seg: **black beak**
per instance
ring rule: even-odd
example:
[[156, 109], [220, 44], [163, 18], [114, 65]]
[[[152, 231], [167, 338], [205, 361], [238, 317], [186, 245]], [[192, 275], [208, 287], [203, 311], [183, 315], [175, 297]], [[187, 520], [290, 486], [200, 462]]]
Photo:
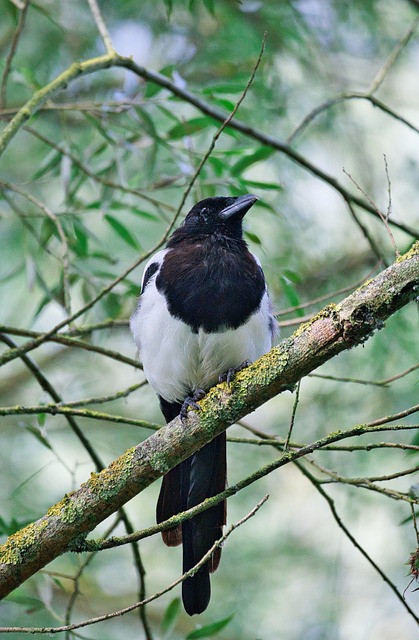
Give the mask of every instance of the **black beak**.
[[258, 199], [255, 195], [248, 194], [247, 195], [241, 196], [235, 198], [233, 203], [225, 208], [219, 213], [219, 217], [224, 220], [227, 220], [232, 217], [238, 215], [242, 218]]

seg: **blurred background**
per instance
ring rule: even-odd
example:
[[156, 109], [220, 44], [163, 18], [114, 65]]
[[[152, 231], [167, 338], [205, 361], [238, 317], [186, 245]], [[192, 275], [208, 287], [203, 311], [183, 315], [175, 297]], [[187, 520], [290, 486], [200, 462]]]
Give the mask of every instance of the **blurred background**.
[[[396, 259], [393, 242], [403, 254], [418, 236], [419, 90], [418, 1], [258, 0], [158, 0], [153, 3], [103, 1], [99, 5], [115, 51], [154, 72], [227, 116], [242, 95], [258, 59], [266, 32], [266, 44], [258, 71], [235, 118], [252, 128], [247, 134], [227, 126], [193, 186], [176, 224], [197, 200], [213, 195], [255, 193], [260, 200], [246, 218], [246, 240], [262, 262], [284, 338], [292, 333], [302, 318], [338, 300]], [[44, 377], [36, 376], [21, 359], [14, 359], [0, 368], [0, 407], [35, 407], [33, 415], [4, 410], [0, 422], [0, 540], [40, 516], [66, 493], [78, 487], [97, 468], [65, 416], [43, 414], [41, 405], [62, 400], [75, 406], [163, 424], [156, 397], [144, 381], [127, 323], [136, 303], [146, 254], [161, 243], [186, 190], [221, 123], [180, 96], [121, 67], [84, 75], [50, 97], [8, 145], [0, 158], [0, 341], [2, 353], [50, 329], [86, 305], [92, 305], [53, 340], [28, 353]], [[228, 520], [231, 524], [246, 515], [267, 492], [271, 497], [256, 515], [228, 538], [219, 570], [213, 577], [211, 607], [196, 621], [177, 609], [179, 587], [147, 606], [148, 632], [136, 612], [65, 636], [89, 638], [184, 638], [196, 628], [232, 617], [218, 632], [219, 639], [286, 640], [414, 640], [417, 623], [391, 589], [340, 528], [318, 486], [328, 493], [343, 523], [401, 594], [409, 584], [408, 556], [418, 547], [409, 503], [391, 493], [416, 494], [417, 433], [400, 429], [342, 442], [349, 450], [320, 451], [298, 467], [289, 464], [228, 500]], [[294, 443], [309, 443], [332, 432], [409, 409], [418, 400], [418, 311], [412, 304], [396, 314], [366, 345], [341, 354], [302, 381], [292, 437]], [[71, 65], [106, 53], [88, 2], [0, 0], [1, 125], [3, 129], [24, 103]], [[1, 626], [58, 626], [120, 609], [140, 599], [138, 565], [129, 546], [92, 555], [67, 555], [53, 562], [0, 603]], [[104, 465], [149, 435], [149, 429], [80, 417], [75, 423]], [[275, 398], [228, 431], [229, 437], [256, 438], [246, 427], [284, 440], [288, 432], [296, 394], [287, 393]], [[180, 550], [166, 548], [158, 535], [140, 542], [147, 595], [164, 588], [180, 575]], [[231, 485], [281, 454], [273, 447], [233, 442], [229, 446], [229, 481]], [[153, 525], [158, 482], [126, 506], [134, 530]], [[373, 485], [389, 492], [369, 490], [346, 480], [392, 476]], [[418, 613], [414, 584], [405, 592], [406, 603]], [[116, 522], [111, 517], [91, 537], [105, 535]], [[390, 235], [376, 209], [394, 220]], [[105, 296], [102, 291], [138, 262]], [[414, 425], [413, 413], [395, 424]], [[384, 441], [396, 446], [366, 447]], [[125, 533], [120, 522], [111, 533]]]

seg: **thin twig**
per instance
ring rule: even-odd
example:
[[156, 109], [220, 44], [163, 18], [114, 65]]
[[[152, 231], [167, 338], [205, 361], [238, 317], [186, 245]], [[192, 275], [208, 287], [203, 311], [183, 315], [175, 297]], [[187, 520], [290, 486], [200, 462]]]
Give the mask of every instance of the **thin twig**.
[[348, 378], [336, 376], [312, 373], [307, 376], [312, 377], [340, 382], [344, 382], [360, 384], [365, 385], [383, 387], [387, 387], [393, 382], [402, 378], [411, 373], [419, 368], [419, 363], [416, 364], [400, 373], [386, 379], [375, 381], [352, 378]]
[[277, 318], [287, 315], [296, 311], [301, 310], [325, 301], [353, 290], [359, 287], [366, 281], [370, 279], [371, 277], [380, 267], [382, 260], [380, 259], [378, 263], [374, 267], [368, 274], [354, 284], [333, 291], [295, 306], [284, 309], [275, 314]]
[[[119, 352], [105, 348], [89, 342], [78, 340], [69, 336], [70, 331], [65, 334], [52, 335], [44, 342], [52, 342], [63, 345], [67, 347], [83, 349], [123, 363], [138, 369], [143, 368], [139, 361], [124, 355]], [[15, 335], [37, 339], [45, 335], [39, 332], [0, 324], [0, 331], [6, 334]], [[74, 329], [73, 333], [78, 333], [82, 335], [96, 329], [96, 328], [89, 331]], [[108, 323], [99, 328], [109, 328]], [[123, 326], [127, 326], [128, 322], [124, 322]]]
[[[77, 552], [108, 549], [123, 545], [146, 538], [171, 528], [218, 504], [276, 470], [295, 460], [302, 459], [315, 451], [331, 449], [332, 443], [345, 439], [369, 433], [375, 433], [385, 430], [393, 431], [417, 429], [417, 425], [407, 425], [377, 426], [359, 425], [342, 432], [335, 432], [313, 443], [299, 446], [290, 443], [294, 450], [283, 453], [278, 459], [265, 465], [243, 479], [229, 486], [225, 491], [205, 500], [197, 506], [180, 513], [163, 522], [128, 536], [115, 537], [104, 541], [100, 540], [93, 540], [71, 543], [70, 550]], [[247, 429], [258, 435], [264, 440], [269, 440], [269, 444], [282, 452], [284, 447], [284, 443], [271, 437], [256, 429], [246, 426]], [[404, 500], [410, 503], [416, 503], [417, 499], [401, 494]], [[351, 446], [346, 449], [351, 451]]]
[[378, 381], [374, 381], [352, 378], [342, 377], [329, 375], [319, 374], [308, 374], [308, 377], [318, 378], [320, 379], [329, 380], [337, 382], [352, 383], [370, 386], [386, 387], [388, 385], [384, 382]]
[[367, 194], [363, 189], [349, 173], [343, 167], [343, 172], [346, 174], [356, 187], [364, 196], [375, 209], [378, 215], [381, 219], [386, 229], [388, 235], [393, 246], [396, 255], [396, 259], [400, 257], [400, 253], [398, 249], [392, 232], [390, 226], [388, 217], [383, 214], [371, 198]]
[[129, 417], [112, 415], [102, 412], [85, 409], [78, 409], [72, 406], [65, 405], [60, 403], [43, 405], [28, 406], [17, 405], [9, 407], [0, 407], [0, 416], [11, 415], [33, 415], [46, 413], [53, 415], [59, 414], [66, 416], [75, 416], [120, 424], [127, 424], [156, 431], [161, 428], [159, 425], [140, 419], [134, 419]]
[[[71, 623], [71, 615], [77, 599], [81, 594], [80, 589], [80, 580], [83, 573], [87, 567], [95, 558], [96, 552], [91, 552], [84, 560], [75, 575], [71, 578], [74, 582], [74, 587], [66, 606], [65, 618], [64, 621], [68, 627]], [[104, 535], [104, 538], [108, 538], [112, 532], [120, 522], [120, 515], [118, 514], [112, 525], [107, 530]], [[66, 639], [70, 640], [71, 636], [68, 629], [66, 632]]]
[[288, 451], [290, 442], [291, 436], [295, 422], [296, 413], [299, 402], [301, 385], [301, 380], [296, 384], [295, 395], [295, 399], [293, 405], [291, 416], [290, 423], [288, 431], [283, 447], [283, 451]]
[[[419, 446], [402, 443], [380, 442], [382, 443], [370, 443], [363, 445], [329, 445], [322, 447], [321, 451], [334, 451], [351, 453], [355, 451], [369, 451], [377, 449], [388, 448], [399, 449], [405, 451], [419, 451]], [[258, 446], [274, 446], [280, 450], [283, 450], [284, 440], [277, 437], [271, 437], [268, 433], [262, 436], [259, 432], [243, 422], [239, 420], [238, 424], [248, 430], [260, 436], [259, 438], [235, 437], [231, 436], [227, 438], [228, 442], [240, 444], [248, 444]], [[299, 443], [292, 441], [289, 446], [294, 450], [307, 446], [306, 443]], [[419, 429], [419, 424], [415, 427]]]
[[407, 33], [403, 37], [396, 45], [381, 68], [376, 75], [369, 88], [367, 93], [371, 95], [374, 94], [383, 82], [395, 62], [414, 34], [419, 23], [419, 16], [413, 22]]
[[131, 394], [149, 383], [144, 379], [142, 382], [134, 384], [129, 387], [122, 390], [106, 396], [96, 396], [72, 401], [64, 402], [65, 406], [72, 407], [80, 407], [87, 406], [93, 404], [102, 404], [114, 401], [114, 400], [129, 397], [127, 396]]
[[8, 78], [11, 71], [12, 63], [18, 44], [21, 35], [24, 27], [26, 17], [30, 2], [30, 0], [24, 0], [21, 7], [18, 7], [20, 11], [18, 22], [11, 44], [10, 50], [6, 59], [5, 66], [1, 82], [0, 97], [0, 109], [3, 108], [6, 103], [7, 85]]
[[379, 263], [383, 263], [387, 268], [388, 263], [382, 253], [378, 245], [373, 237], [370, 233], [367, 227], [360, 219], [356, 212], [352, 202], [345, 198], [345, 201], [348, 207], [350, 213], [354, 221], [361, 231], [371, 248]]
[[48, 207], [29, 192], [16, 185], [10, 183], [2, 179], [0, 182], [0, 188], [7, 189], [16, 193], [23, 197], [43, 211], [48, 218], [53, 222], [57, 230], [61, 242], [62, 250], [62, 254], [61, 258], [62, 262], [63, 280], [63, 306], [68, 316], [71, 316], [71, 301], [70, 292], [69, 269], [69, 250], [67, 238], [61, 223], [55, 213], [51, 211]]
[[401, 373], [381, 381], [380, 380], [381, 384], [386, 385], [403, 377], [418, 369], [419, 367], [419, 362], [411, 367]]
[[102, 39], [106, 49], [107, 53], [112, 54], [114, 50], [110, 36], [106, 24], [104, 20], [98, 4], [95, 0], [87, 0], [89, 6], [97, 27]]
[[317, 480], [305, 467], [306, 466], [297, 462], [295, 463], [303, 475], [307, 477], [320, 494], [326, 500], [334, 518], [339, 527], [350, 541], [354, 547], [358, 549], [360, 552], [391, 589], [401, 603], [410, 615], [418, 622], [419, 619], [414, 612], [405, 601], [402, 595], [391, 580], [369, 555], [350, 532], [340, 517], [337, 511], [333, 500], [322, 487]]
[[217, 540], [211, 548], [192, 569], [185, 573], [179, 578], [162, 590], [137, 603], [131, 605], [123, 609], [89, 619], [75, 624], [56, 627], [0, 627], [0, 633], [26, 633], [37, 634], [58, 633], [77, 629], [122, 616], [138, 608], [150, 603], [173, 589], [187, 578], [193, 576], [199, 568], [207, 562], [215, 550], [220, 547], [231, 534], [235, 530], [256, 514], [257, 512], [270, 496], [266, 495], [249, 513], [236, 523], [231, 525], [219, 540]]
[[[312, 458], [307, 458], [307, 462], [329, 477], [325, 479], [318, 480], [319, 484], [332, 484], [336, 483], [349, 485], [370, 490], [396, 500], [402, 500], [412, 504], [412, 500], [411, 495], [394, 490], [382, 487], [378, 485], [374, 484], [374, 478], [351, 478], [345, 477], [325, 467]], [[398, 472], [394, 474], [386, 476], [380, 476], [375, 479], [377, 481], [388, 481], [406, 475], [410, 475], [417, 472], [419, 467], [415, 466], [414, 468]], [[419, 504], [419, 500], [413, 502]]]

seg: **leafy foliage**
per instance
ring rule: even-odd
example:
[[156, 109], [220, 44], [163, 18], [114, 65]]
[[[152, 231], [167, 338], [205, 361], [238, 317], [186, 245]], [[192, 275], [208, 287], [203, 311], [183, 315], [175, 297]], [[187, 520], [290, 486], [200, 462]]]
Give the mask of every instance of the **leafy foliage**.
[[[255, 193], [260, 201], [246, 222], [246, 240], [262, 261], [276, 310], [294, 309], [280, 318], [285, 338], [302, 317], [345, 295], [339, 292], [357, 284], [394, 259], [393, 243], [375, 208], [390, 214], [392, 235], [402, 253], [417, 235], [417, 91], [417, 3], [399, 0], [284, 2], [189, 0], [161, 0], [155, 3], [103, 2], [98, 6], [118, 56], [132, 56], [149, 74], [111, 63], [75, 79], [64, 89], [52, 93], [15, 132], [0, 156], [0, 283], [2, 298], [0, 337], [2, 341], [0, 405], [11, 410], [2, 415], [0, 533], [6, 537], [45, 513], [49, 506], [84, 481], [88, 474], [149, 434], [148, 429], [71, 416], [45, 414], [45, 404], [58, 401], [82, 411], [84, 406], [159, 423], [158, 406], [146, 385], [131, 393], [142, 380], [126, 324], [135, 306], [143, 264], [196, 200], [213, 195]], [[321, 489], [332, 496], [339, 515], [401, 592], [407, 586], [405, 561], [417, 546], [412, 502], [418, 439], [411, 431], [390, 433], [382, 446], [383, 436], [318, 453], [300, 468], [288, 466], [230, 502], [230, 519], [237, 520], [260, 499], [260, 491], [270, 492], [275, 501], [230, 540], [214, 582], [214, 604], [194, 631], [175, 600], [166, 595], [144, 609], [141, 620], [144, 637], [178, 637], [334, 637], [379, 638], [385, 628], [408, 640], [416, 636], [413, 618], [393, 593], [369, 567], [336, 524]], [[302, 383], [291, 441], [296, 446], [341, 428], [401, 412], [417, 403], [417, 319], [414, 308], [406, 308], [364, 347], [340, 355]], [[176, 561], [155, 536], [138, 547], [60, 558], [0, 604], [2, 625], [54, 626], [121, 608], [170, 583], [178, 573]], [[0, 0], [0, 111], [3, 136], [22, 106], [70, 66], [104, 55], [104, 41], [87, 2], [30, 2], [22, 22], [24, 2]], [[253, 446], [260, 434], [285, 440], [293, 414], [295, 395], [277, 398], [246, 420], [254, 434], [234, 426], [230, 435], [249, 438], [246, 445], [231, 445], [231, 483], [266, 463], [272, 447]], [[137, 528], [153, 524], [155, 495], [150, 491], [128, 506], [127, 519]], [[258, 59], [265, 30], [267, 41], [260, 67], [232, 123], [224, 129], [200, 172], [196, 173], [222, 123], [240, 99]], [[138, 635], [139, 616], [133, 613], [100, 626], [101, 639]], [[64, 324], [23, 357], [8, 360], [12, 341], [25, 347], [60, 323]], [[94, 534], [105, 537], [129, 531], [117, 517]], [[33, 406], [39, 409], [28, 419], [11, 409]], [[406, 603], [414, 608], [414, 592], [406, 592]], [[412, 427], [413, 413], [402, 419]], [[185, 205], [177, 211], [190, 185]]]

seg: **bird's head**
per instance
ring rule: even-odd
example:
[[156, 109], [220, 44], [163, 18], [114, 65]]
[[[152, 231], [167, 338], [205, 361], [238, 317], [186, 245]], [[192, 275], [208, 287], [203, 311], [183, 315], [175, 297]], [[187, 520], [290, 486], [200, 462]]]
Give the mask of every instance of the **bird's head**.
[[255, 195], [248, 194], [237, 197], [217, 197], [207, 198], [194, 205], [186, 217], [181, 228], [183, 234], [212, 234], [218, 232], [228, 236], [237, 237], [241, 237], [242, 233], [242, 219], [247, 212], [258, 199]]

